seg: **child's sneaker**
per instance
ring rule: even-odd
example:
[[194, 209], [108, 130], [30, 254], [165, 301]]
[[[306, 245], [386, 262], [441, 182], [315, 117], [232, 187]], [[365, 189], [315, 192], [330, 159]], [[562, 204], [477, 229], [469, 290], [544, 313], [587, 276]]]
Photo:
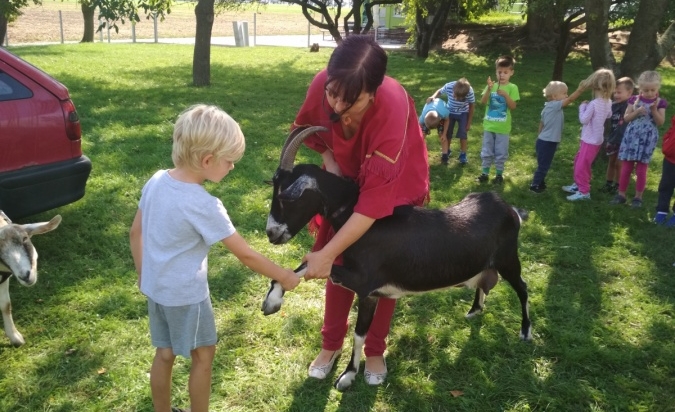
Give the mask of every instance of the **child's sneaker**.
[[488, 181], [489, 180], [489, 176], [488, 175], [483, 173], [484, 174], [482, 174], [476, 178], [476, 181], [480, 183], [484, 183]]
[[562, 186], [562, 190], [568, 193], [572, 193], [573, 194], [579, 191], [578, 187], [576, 183], [573, 183], [573, 184], [566, 186]]
[[458, 161], [463, 165], [467, 164], [467, 162], [468, 162], [466, 153], [460, 153], [459, 158], [458, 156]]
[[671, 217], [665, 224], [666, 227], [673, 228], [675, 227], [675, 212]]
[[579, 191], [578, 191], [573, 194], [569, 196], [567, 196], [567, 200], [572, 201], [590, 200], [591, 198], [590, 193], [586, 194], [584, 194]]
[[631, 207], [634, 208], [641, 208], [643, 203], [642, 199], [634, 198], [631, 203]]
[[531, 192], [539, 194], [544, 192], [546, 188], [545, 185], [546, 184], [542, 184], [536, 185], [536, 184], [532, 184], [529, 189]]
[[605, 193], [612, 194], [610, 193], [615, 193], [615, 187], [614, 183], [610, 182], [606, 182], [600, 189], [600, 192]]
[[654, 217], [653, 222], [658, 225], [663, 225], [666, 221], [667, 217], [667, 213], [665, 212], [657, 212], [656, 216]]
[[496, 175], [494, 179], [492, 181], [493, 184], [502, 184], [504, 180], [502, 175]]
[[442, 154], [441, 159], [441, 164], [444, 165], [448, 165], [449, 154]]
[[626, 199], [625, 197], [620, 195], [621, 194], [617, 194], [612, 200], [610, 200], [609, 204], [614, 205], [624, 204], [626, 203]]

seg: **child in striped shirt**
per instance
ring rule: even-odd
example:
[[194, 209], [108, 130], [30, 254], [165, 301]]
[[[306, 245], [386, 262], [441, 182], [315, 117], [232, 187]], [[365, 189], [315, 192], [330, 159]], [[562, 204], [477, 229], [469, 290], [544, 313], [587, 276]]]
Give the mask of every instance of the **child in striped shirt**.
[[454, 130], [455, 124], [457, 124], [457, 131], [456, 136], [460, 141], [460, 154], [458, 158], [459, 162], [463, 165], [467, 163], [467, 138], [473, 116], [475, 103], [475, 97], [474, 92], [470, 84], [466, 78], [460, 78], [459, 80], [450, 82], [446, 84], [427, 99], [427, 103], [433, 100], [444, 94], [447, 98], [447, 106], [449, 113], [448, 117], [449, 121], [448, 125], [444, 130], [441, 136], [442, 152], [442, 158], [446, 159], [451, 155], [450, 145]]

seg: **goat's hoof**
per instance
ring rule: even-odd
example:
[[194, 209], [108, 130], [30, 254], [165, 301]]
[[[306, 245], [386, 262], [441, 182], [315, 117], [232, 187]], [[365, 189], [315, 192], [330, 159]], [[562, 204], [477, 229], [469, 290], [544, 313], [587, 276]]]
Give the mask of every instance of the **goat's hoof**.
[[275, 313], [279, 311], [281, 307], [281, 304], [272, 304], [266, 300], [262, 302], [262, 307], [261, 309], [264, 315], [267, 316]]
[[17, 333], [17, 334], [11, 337], [9, 337], [11, 345], [16, 348], [17, 348], [25, 344], [25, 341], [20, 333]]
[[528, 328], [527, 332], [523, 334], [522, 330], [520, 334], [520, 339], [524, 341], [529, 342], [533, 340], [531, 328]]
[[338, 378], [335, 382], [334, 387], [338, 390], [342, 392], [348, 389], [352, 384], [355, 380], [356, 372], [350, 371], [344, 371]]
[[466, 319], [470, 319], [482, 313], [483, 311], [482, 307], [478, 309], [474, 310], [473, 309], [468, 312], [465, 316]]

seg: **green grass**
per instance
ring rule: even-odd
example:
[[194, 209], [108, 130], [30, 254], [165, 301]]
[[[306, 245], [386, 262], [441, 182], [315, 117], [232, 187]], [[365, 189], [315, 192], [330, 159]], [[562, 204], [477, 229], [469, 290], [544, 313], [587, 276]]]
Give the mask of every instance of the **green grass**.
[[[246, 269], [222, 247], [216, 245], [210, 255], [210, 284], [219, 333], [212, 391], [212, 411], [674, 411], [672, 395], [675, 384], [675, 275], [672, 230], [651, 225], [662, 157], [659, 151], [651, 163], [643, 210], [608, 206], [609, 196], [594, 191], [591, 203], [569, 203], [558, 188], [572, 181], [572, 161], [578, 145], [577, 104], [568, 107], [564, 138], [548, 177], [549, 191], [537, 196], [527, 191], [535, 165], [533, 150], [543, 98], [540, 92], [549, 79], [553, 57], [545, 54], [519, 55], [513, 82], [519, 86], [522, 99], [516, 109], [505, 186], [496, 188], [507, 201], [532, 212], [520, 236], [523, 275], [529, 286], [534, 339], [530, 344], [518, 341], [519, 305], [514, 291], [503, 281], [488, 296], [485, 314], [469, 321], [462, 317], [470, 307], [473, 291], [456, 289], [400, 299], [388, 341], [389, 379], [384, 387], [368, 387], [360, 375], [351, 390], [340, 394], [330, 385], [349, 359], [345, 354], [327, 381], [307, 380], [306, 367], [320, 348], [323, 282], [305, 282], [288, 295], [281, 313], [265, 318], [258, 309], [268, 285], [266, 279]], [[46, 220], [60, 212], [64, 221], [56, 231], [33, 238], [40, 255], [40, 279], [33, 289], [11, 284], [15, 322], [28, 343], [17, 350], [0, 338], [0, 411], [151, 411], [148, 374], [154, 350], [150, 345], [144, 297], [138, 292], [128, 245], [128, 232], [143, 185], [156, 169], [171, 167], [170, 155], [172, 123], [184, 107], [199, 102], [218, 104], [239, 121], [247, 138], [247, 154], [222, 183], [206, 185], [209, 191], [222, 199], [239, 231], [254, 247], [284, 266], [294, 267], [311, 246], [311, 238], [304, 232], [286, 246], [269, 246], [264, 231], [271, 189], [262, 183], [276, 170], [280, 147], [313, 75], [326, 65], [331, 49], [313, 53], [294, 48], [212, 48], [211, 88], [191, 88], [192, 46], [84, 44], [12, 48], [13, 52], [55, 76], [68, 86], [82, 119], [83, 147], [94, 166], [85, 197], [76, 203], [23, 221]], [[406, 53], [390, 53], [389, 73], [401, 81], [421, 108], [424, 99], [449, 80], [465, 75], [480, 91], [488, 75], [494, 75], [492, 55], [435, 54], [425, 61]], [[469, 164], [462, 169], [454, 159], [447, 168], [440, 165], [437, 136], [428, 136], [433, 207], [458, 201], [469, 192], [493, 189], [478, 184], [482, 107], [478, 107], [469, 139]], [[189, 361], [178, 360], [174, 374], [174, 404], [186, 405]], [[565, 65], [565, 79], [574, 86], [591, 72], [586, 56], [574, 56]], [[663, 67], [662, 97], [675, 96], [675, 69]], [[601, 155], [594, 166], [594, 189], [603, 184], [606, 161]], [[299, 153], [299, 161], [317, 162], [320, 158], [305, 148]], [[350, 335], [344, 349], [352, 348]]]

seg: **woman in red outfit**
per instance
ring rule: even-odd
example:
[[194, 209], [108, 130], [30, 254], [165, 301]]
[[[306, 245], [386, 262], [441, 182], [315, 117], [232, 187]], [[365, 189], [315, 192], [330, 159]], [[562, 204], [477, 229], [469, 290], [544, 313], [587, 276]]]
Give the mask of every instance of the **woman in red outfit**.
[[[319, 226], [316, 242], [311, 252], [303, 258], [308, 264], [306, 279], [329, 277], [332, 263], [341, 264], [341, 253], [368, 230], [375, 220], [392, 214], [394, 207], [407, 204], [422, 205], [428, 200], [429, 182], [427, 150], [423, 134], [419, 126], [413, 100], [398, 82], [386, 76], [387, 54], [370, 36], [353, 35], [348, 37], [334, 50], [326, 69], [315, 76], [293, 126], [318, 125], [327, 127], [329, 131], [311, 136], [305, 141], [306, 145], [321, 154], [325, 168], [332, 173], [352, 179], [360, 185], [360, 195], [353, 214], [336, 234], [327, 222]], [[309, 367], [309, 376], [323, 380], [331, 369], [340, 352], [348, 327], [348, 317], [355, 293], [327, 280], [322, 350]], [[396, 300], [380, 298], [373, 322], [365, 339], [365, 378], [370, 385], [379, 385], [385, 380], [387, 371], [383, 354], [386, 348], [385, 339], [388, 334]]]

